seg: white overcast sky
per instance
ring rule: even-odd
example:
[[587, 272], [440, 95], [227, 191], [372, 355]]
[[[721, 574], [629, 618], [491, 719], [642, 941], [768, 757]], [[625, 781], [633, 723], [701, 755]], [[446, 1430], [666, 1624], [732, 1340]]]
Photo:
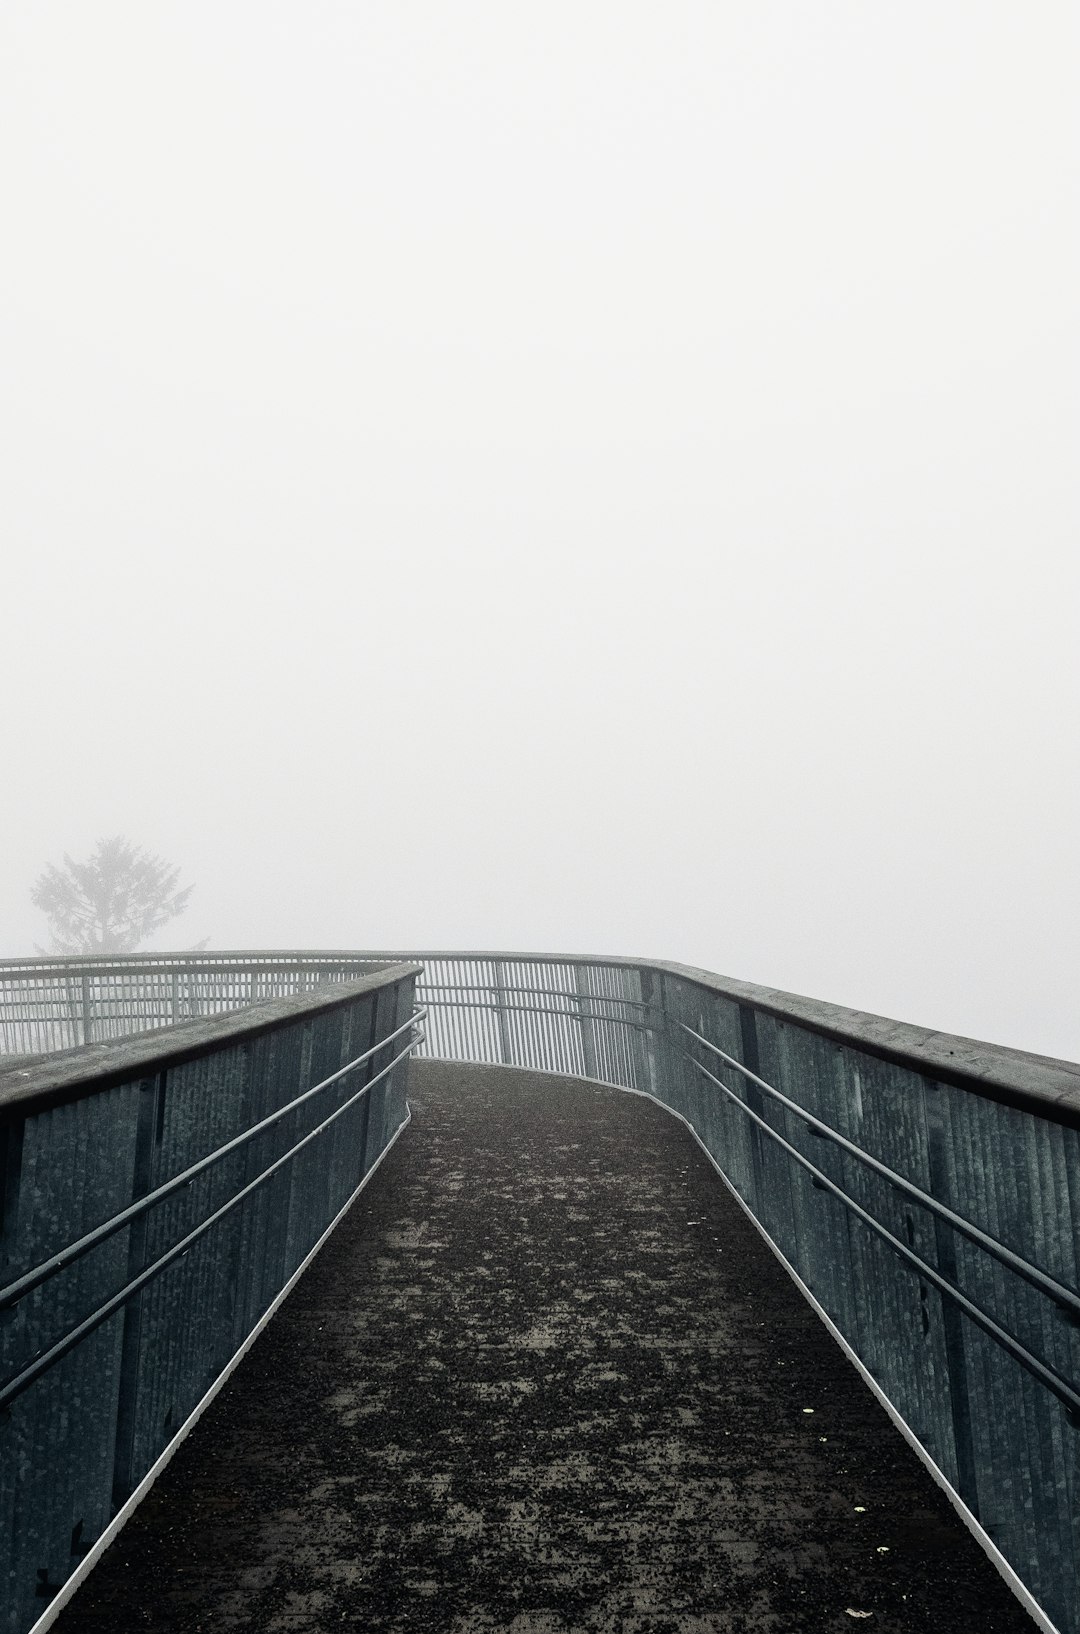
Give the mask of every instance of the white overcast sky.
[[0, 11], [0, 456], [3, 494], [0, 955], [27, 955], [48, 935], [27, 894], [44, 864], [118, 832], [181, 865], [196, 894], [160, 945], [534, 948], [653, 955], [1047, 1053], [1080, 1057], [1080, 795], [1076, 439], [1075, 44], [1065, 0], [721, 0], [643, 4], [611, 0], [257, 0], [7, 0]]

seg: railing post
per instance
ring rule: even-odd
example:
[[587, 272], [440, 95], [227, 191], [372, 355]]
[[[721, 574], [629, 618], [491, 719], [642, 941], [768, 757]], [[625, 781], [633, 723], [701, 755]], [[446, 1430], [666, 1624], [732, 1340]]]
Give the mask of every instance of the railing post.
[[512, 1064], [512, 1044], [510, 1032], [506, 999], [507, 989], [505, 961], [497, 960], [495, 966], [496, 1001], [501, 1063], [508, 1065]]
[[[142, 1337], [144, 1295], [141, 1291], [124, 1306], [112, 1484], [112, 1505], [114, 1515], [130, 1497], [143, 1472], [136, 1467], [135, 1449]], [[131, 1200], [136, 1201], [151, 1189], [154, 1179], [154, 1153], [163, 1114], [167, 1073], [163, 1071], [140, 1084]], [[146, 1262], [148, 1216], [144, 1212], [128, 1226], [127, 1280], [131, 1280], [141, 1272]]]
[[[656, 1013], [662, 1011], [662, 977], [657, 977], [650, 971], [642, 969], [639, 976], [641, 997], [643, 1002], [642, 1021], [644, 1025], [642, 1036], [643, 1049], [649, 1092], [656, 1098], [663, 1099], [657, 1050], [656, 1027]], [[659, 990], [659, 995], [654, 997], [654, 984]]]
[[595, 1026], [593, 1018], [587, 1007], [592, 996], [589, 985], [589, 967], [577, 962], [574, 967], [578, 1014], [583, 1056], [584, 1070], [586, 1078], [597, 1078], [597, 1064]]
[[[358, 1145], [361, 1171], [365, 1174], [370, 1166], [369, 1149], [369, 1134], [371, 1126], [371, 1107], [372, 1095], [370, 1090], [361, 1103], [360, 1129], [358, 1136]], [[371, 997], [367, 1034], [364, 1044], [365, 1049], [373, 1050], [378, 1040], [379, 1030], [379, 1017], [381, 994], [377, 992]], [[373, 1056], [364, 1070], [364, 1082], [369, 1081], [378, 1069], [378, 1058]]]
[[661, 972], [653, 976], [649, 1040], [652, 1069], [655, 1076], [657, 1096], [666, 1104], [670, 1104], [670, 1098], [677, 1075], [674, 1069], [668, 1034], [667, 979]]
[[[961, 1312], [952, 1299], [942, 1298], [940, 1302], [948, 1379], [949, 1400], [957, 1473], [957, 1492], [976, 1519], [980, 1519], [976, 1468]], [[929, 1192], [943, 1202], [951, 1202], [948, 1183], [949, 1166], [945, 1151], [944, 1130], [940, 1091], [936, 1083], [928, 1081], [925, 1103], [928, 1150]], [[945, 1221], [934, 1215], [934, 1232], [938, 1271], [952, 1283], [959, 1284], [954, 1233]]]
[[92, 1042], [93, 1034], [93, 1021], [91, 1003], [90, 978], [88, 972], [83, 972], [81, 976], [82, 1024], [82, 1045], [87, 1045]]
[[[750, 1005], [738, 1004], [743, 1065], [750, 1071], [760, 1077], [760, 1062], [755, 1010]], [[751, 1125], [750, 1140], [755, 1193], [754, 1211], [760, 1218], [765, 1199], [763, 1139], [762, 1130], [756, 1125]], [[741, 1086], [746, 1105], [760, 1116], [764, 1116], [764, 1101], [760, 1089], [745, 1078]]]

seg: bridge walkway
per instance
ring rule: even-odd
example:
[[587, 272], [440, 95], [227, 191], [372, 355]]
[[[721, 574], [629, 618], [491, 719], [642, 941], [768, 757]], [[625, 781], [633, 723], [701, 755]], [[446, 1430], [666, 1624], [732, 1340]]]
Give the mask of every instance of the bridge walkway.
[[63, 1634], [322, 1634], [329, 1630], [638, 1634], [876, 1630], [881, 1634], [1028, 1634], [1033, 1625], [742, 1212], [686, 1129], [648, 1100], [593, 1085], [500, 1068], [414, 1063], [410, 1093], [414, 1120], [331, 1240], [55, 1627]]

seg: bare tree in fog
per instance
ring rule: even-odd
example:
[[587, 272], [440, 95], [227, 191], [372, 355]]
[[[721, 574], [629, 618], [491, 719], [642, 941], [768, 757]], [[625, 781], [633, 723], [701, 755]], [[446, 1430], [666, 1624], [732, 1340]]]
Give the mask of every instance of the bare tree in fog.
[[70, 955], [131, 953], [151, 934], [184, 911], [193, 886], [177, 890], [180, 870], [119, 836], [100, 839], [90, 859], [80, 864], [65, 854], [62, 869], [50, 863], [31, 890], [32, 903], [46, 914], [52, 935], [52, 953]]

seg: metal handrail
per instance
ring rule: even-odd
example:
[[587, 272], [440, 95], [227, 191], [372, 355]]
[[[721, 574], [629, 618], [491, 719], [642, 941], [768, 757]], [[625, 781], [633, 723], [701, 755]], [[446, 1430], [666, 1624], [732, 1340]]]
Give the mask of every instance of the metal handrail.
[[[645, 1001], [614, 994], [583, 993], [566, 991], [553, 988], [523, 986], [511, 984], [501, 987], [496, 984], [472, 982], [458, 983], [434, 981], [428, 979], [425, 971], [425, 992], [430, 997], [449, 992], [461, 994], [477, 994], [498, 1000], [510, 996], [524, 995], [566, 1000], [570, 1004], [575, 1004], [586, 998], [593, 1002], [617, 1005], [640, 1010], [651, 1008]], [[567, 1014], [577, 1014], [575, 1010]]]
[[[574, 1008], [560, 1009], [549, 1006], [506, 1004], [478, 1004], [474, 1001], [433, 998], [443, 1009], [483, 1009], [492, 1014], [551, 1014], [563, 1019], [578, 1020], [587, 1020], [630, 1027], [642, 1031], [650, 1031], [649, 1024], [644, 1021], [593, 1012], [576, 1003]], [[572, 1003], [576, 995], [565, 995]], [[432, 990], [428, 988], [425, 995], [432, 997]], [[622, 1003], [622, 1000], [612, 999], [612, 1003]], [[552, 994], [557, 998], [563, 995]]]
[[[118, 1310], [144, 1286], [190, 1249], [194, 1242], [322, 1133], [366, 1094], [421, 1042], [419, 1038], [412, 1041], [352, 1096], [305, 1136], [248, 1183], [190, 1232], [154, 1261], [43, 1353], [36, 1357], [0, 1388], [0, 1409], [4, 1408], [52, 1366]], [[412, 1025], [416, 1018], [412, 1018], [406, 1026]]]
[[742, 1100], [740, 1096], [686, 1051], [680, 1051], [701, 1073], [720, 1089], [749, 1117], [811, 1174], [815, 1184], [833, 1194], [943, 1294], [952, 1299], [965, 1313], [1054, 1394], [1066, 1406], [1073, 1422], [1080, 1425], [1080, 1395], [1069, 1382], [1035, 1355], [956, 1286], [899, 1239]]
[[81, 973], [137, 973], [147, 970], [166, 971], [183, 968], [248, 969], [256, 963], [270, 969], [279, 968], [283, 962], [315, 968], [360, 964], [371, 965], [385, 959], [387, 955], [355, 950], [302, 950], [231, 949], [184, 952], [139, 952], [127, 954], [42, 955], [2, 960], [2, 968], [30, 978], [37, 971], [75, 971]]
[[0, 1312], [13, 1306], [28, 1293], [68, 1266], [159, 1202], [192, 1182], [197, 1176], [277, 1123], [317, 1094], [374, 1056], [426, 1016], [426, 1008], [421, 1008], [407, 1021], [384, 1039], [291, 1101], [129, 1205], [111, 1218], [62, 1249], [0, 1290]]
[[[1080, 1294], [1040, 1269], [870, 1154], [801, 1106], [683, 1022], [673, 1018], [684, 1031], [719, 1057], [728, 1065], [795, 1114], [819, 1135], [832, 1141], [939, 1217], [1026, 1280], [1061, 1307], [1080, 1318]], [[700, 1066], [693, 1056], [683, 1052], [695, 1065]]]

